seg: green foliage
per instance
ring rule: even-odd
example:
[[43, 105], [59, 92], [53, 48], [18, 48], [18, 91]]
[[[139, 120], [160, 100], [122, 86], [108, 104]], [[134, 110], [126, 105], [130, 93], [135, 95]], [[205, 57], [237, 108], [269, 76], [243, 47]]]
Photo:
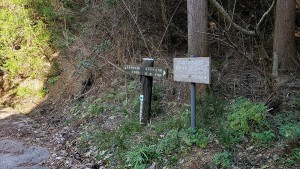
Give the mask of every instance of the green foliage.
[[157, 146], [157, 152], [166, 154], [167, 155], [168, 155], [174, 152], [175, 154], [175, 150], [179, 147], [180, 147], [181, 140], [179, 132], [176, 130], [170, 130], [166, 135], [166, 136], [159, 140]]
[[295, 160], [300, 161], [300, 148], [296, 148], [293, 153], [293, 157]]
[[56, 76], [54, 77], [50, 77], [48, 80], [48, 84], [53, 85], [58, 81], [59, 77], [60, 76]]
[[[7, 70], [12, 78], [21, 75], [27, 77], [32, 77], [34, 78], [44, 76], [45, 72], [47, 71], [48, 67], [47, 61], [45, 59], [51, 52], [50, 43], [51, 31], [49, 31], [45, 22], [47, 18], [42, 18], [38, 19], [38, 11], [30, 4], [35, 4], [30, 1], [24, 1], [14, 0], [8, 1], [8, 0], [3, 2], [4, 8], [1, 9], [0, 14], [0, 39], [1, 49], [0, 56], [1, 60], [4, 60], [3, 65], [0, 65], [6, 70]], [[46, 3], [45, 5], [39, 7], [39, 9], [45, 7]], [[42, 0], [37, 1], [41, 2]]]
[[251, 133], [252, 139], [253, 142], [260, 145], [268, 145], [272, 142], [274, 141], [275, 137], [275, 135], [273, 131], [272, 130], [268, 130], [268, 131], [257, 132], [253, 132]]
[[152, 146], [147, 146], [141, 145], [143, 146], [134, 147], [132, 151], [128, 151], [126, 154], [126, 160], [127, 166], [128, 166], [135, 169], [146, 169], [147, 167], [147, 163], [151, 161], [149, 160], [155, 159], [157, 155], [154, 147]]
[[31, 88], [28, 86], [23, 86], [25, 87], [18, 86], [17, 89], [17, 93], [16, 91], [17, 96], [22, 97], [24, 97], [28, 95], [31, 96], [35, 94], [35, 91]]
[[[266, 117], [266, 107], [261, 103], [255, 104], [244, 98], [240, 98], [226, 108], [227, 112], [222, 118], [227, 120], [218, 121], [219, 127], [215, 133], [219, 138], [221, 143], [225, 145], [231, 145], [236, 143], [242, 141], [244, 137], [248, 137], [251, 136], [252, 142], [259, 145], [265, 145], [269, 143], [275, 139], [275, 135], [271, 129], [268, 121]], [[268, 139], [264, 139], [265, 136]]]
[[286, 155], [286, 160], [285, 160], [288, 165], [299, 164], [300, 162], [300, 148], [298, 147], [299, 148], [295, 148], [291, 153]]
[[231, 164], [231, 162], [230, 158], [231, 154], [229, 152], [225, 151], [224, 152], [215, 154], [214, 157], [214, 159], [215, 165], [223, 169], [224, 168], [229, 168]]
[[88, 113], [92, 115], [98, 115], [102, 113], [103, 113], [104, 109], [104, 107], [102, 105], [92, 104], [90, 105], [89, 105], [88, 109]]
[[190, 145], [194, 144], [200, 147], [201, 148], [206, 148], [209, 138], [208, 140], [208, 135], [204, 130], [200, 129], [197, 131], [195, 131], [191, 129], [186, 131], [181, 131], [180, 133], [180, 137], [187, 145], [192, 146]]
[[[99, 153], [98, 157], [103, 159], [107, 154], [115, 154], [108, 159], [108, 163], [113, 163], [117, 161], [119, 166], [134, 168], [145, 168], [149, 167], [150, 162], [155, 161], [164, 163], [166, 165], [174, 165], [181, 155], [187, 153], [191, 148], [194, 145], [204, 148], [208, 145], [208, 134], [202, 130], [199, 130], [195, 132], [185, 129], [181, 129], [188, 124], [188, 118], [187, 114], [183, 113], [167, 120], [163, 119], [146, 127], [141, 127], [138, 120], [138, 114], [133, 112], [132, 110], [127, 110], [128, 113], [118, 128], [112, 131], [107, 131], [100, 128], [95, 126], [83, 126], [84, 133], [77, 139], [80, 143], [82, 151], [92, 144], [97, 146], [100, 151], [105, 153]], [[81, 103], [81, 105], [75, 107], [73, 111], [78, 112], [85, 111], [81, 108], [85, 106], [89, 113], [96, 111], [97, 107], [96, 105], [101, 105], [105, 107], [105, 111], [110, 107], [106, 107], [107, 103], [100, 99], [95, 100], [89, 103], [90, 104]], [[110, 99], [114, 100], [116, 99], [112, 98]]]
[[289, 123], [285, 125], [280, 126], [279, 133], [279, 134], [285, 138], [290, 139], [292, 139], [300, 137], [300, 122], [296, 123]]
[[47, 88], [43, 87], [43, 88], [39, 90], [37, 94], [39, 98], [44, 98], [48, 93], [49, 92]]
[[248, 100], [244, 98], [240, 98], [242, 99], [237, 100], [231, 107], [232, 112], [228, 117], [227, 119], [229, 123], [229, 126], [238, 133], [241, 134], [246, 134], [250, 131], [264, 124], [264, 122], [266, 115], [266, 106], [261, 103], [257, 104], [252, 103]]

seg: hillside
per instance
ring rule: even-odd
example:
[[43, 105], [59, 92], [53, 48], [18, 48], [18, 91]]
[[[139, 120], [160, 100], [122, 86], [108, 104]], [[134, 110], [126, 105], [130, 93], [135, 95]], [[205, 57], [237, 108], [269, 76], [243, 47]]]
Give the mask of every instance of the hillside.
[[[188, 57], [187, 16], [186, 1], [164, 0], [143, 1], [109, 0], [97, 0], [29, 1], [0, 1], [1, 15], [1, 42], [1, 104], [3, 116], [0, 120], [0, 139], [20, 140], [26, 145], [36, 145], [47, 148], [50, 153], [49, 159], [37, 165], [52, 168], [188, 168], [300, 168], [300, 70], [287, 72], [278, 78], [271, 80], [261, 70], [266, 72], [272, 69], [272, 65], [263, 65], [261, 59], [256, 57], [261, 53], [255, 43], [255, 38], [243, 35], [235, 29], [226, 30], [227, 24], [210, 3], [208, 10], [208, 34], [209, 55], [212, 61], [211, 84], [207, 86], [197, 84], [197, 130], [190, 129], [190, 103], [189, 84], [173, 81], [173, 58]], [[168, 78], [154, 78], [153, 85], [151, 120], [147, 125], [139, 125], [140, 92], [141, 88], [140, 76], [125, 74], [124, 65], [142, 65], [142, 58], [153, 58], [155, 67], [169, 68]], [[269, 0], [264, 2], [240, 2], [235, 5], [235, 21], [243, 26], [250, 27], [256, 24], [273, 1]], [[263, 24], [261, 32], [266, 53], [271, 56], [274, 27], [274, 15], [270, 15]], [[300, 51], [298, 32], [299, 24], [299, 8], [297, 8], [295, 36], [296, 48], [295, 52], [298, 59]], [[28, 19], [13, 25], [17, 18], [9, 17], [11, 13]], [[5, 32], [5, 23], [12, 31]], [[221, 5], [230, 5], [231, 0]], [[10, 41], [4, 37], [15, 37]], [[251, 61], [244, 56], [253, 57]]]

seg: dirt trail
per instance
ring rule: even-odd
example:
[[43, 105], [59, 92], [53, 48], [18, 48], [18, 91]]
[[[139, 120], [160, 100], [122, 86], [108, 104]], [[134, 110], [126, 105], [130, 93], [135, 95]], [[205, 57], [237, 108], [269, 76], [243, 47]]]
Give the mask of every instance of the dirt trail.
[[10, 108], [5, 109], [0, 111], [0, 169], [63, 169], [67, 168], [74, 169], [105, 169], [105, 164], [93, 158], [93, 153], [97, 150], [93, 147], [90, 147], [83, 152], [78, 149], [78, 137], [81, 133], [81, 131], [73, 128], [73, 126], [63, 124], [68, 117], [59, 112], [55, 112], [44, 109], [39, 109], [37, 112], [26, 115], [19, 113]]
[[50, 153], [47, 148], [42, 147], [30, 141], [31, 139], [26, 138], [26, 136], [30, 136], [33, 128], [32, 123], [33, 125], [33, 120], [19, 113], [11, 108], [6, 108], [1, 110], [0, 111], [0, 169], [47, 169], [50, 167], [41, 166], [42, 162], [48, 160], [50, 156]]

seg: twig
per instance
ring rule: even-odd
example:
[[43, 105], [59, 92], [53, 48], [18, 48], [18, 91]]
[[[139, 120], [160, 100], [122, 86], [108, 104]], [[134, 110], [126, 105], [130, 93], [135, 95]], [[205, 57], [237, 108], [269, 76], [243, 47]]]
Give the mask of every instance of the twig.
[[105, 60], [110, 64], [122, 72], [125, 73], [125, 71], [110, 61], [106, 58], [100, 55], [99, 56], [99, 57]]
[[226, 33], [225, 35], [224, 35], [227, 40], [232, 47], [245, 58], [252, 63], [253, 67], [264, 77], [268, 78], [272, 78], [272, 74], [271, 76], [270, 74], [265, 72], [255, 65], [254, 61], [250, 58], [238, 48], [239, 47], [235, 45], [228, 36]]
[[241, 26], [238, 25], [234, 22], [233, 21], [229, 15], [219, 3], [215, 0], [210, 0], [210, 1], [217, 9], [224, 17], [227, 21], [227, 22], [231, 23], [232, 26], [241, 32], [247, 35], [252, 36], [256, 36], [256, 35], [255, 31], [251, 31], [241, 27]]
[[232, 15], [231, 18], [232, 22], [230, 22], [230, 24], [227, 30], [227, 32], [230, 28], [231, 27], [231, 23], [232, 23], [234, 19], [234, 15], [236, 6], [236, 0], [234, 2], [234, 6], [232, 11]]
[[144, 36], [138, 24], [136, 18], [135, 20], [134, 16], [130, 10], [126, 2], [124, 1], [126, 0], [122, 0], [122, 2], [124, 5], [127, 11], [129, 12], [130, 16], [134, 22], [137, 27], [138, 30], [144, 43], [145, 47], [146, 47], [149, 54], [149, 57], [151, 57], [151, 54], [146, 41]]
[[273, 0], [273, 1], [270, 7], [263, 15], [259, 21], [256, 27], [256, 31], [258, 31], [260, 26], [262, 23], [262, 22], [266, 17], [272, 10], [276, 3], [276, 0]]
[[85, 96], [90, 93], [90, 92], [96, 90], [94, 89], [99, 89], [100, 85], [99, 85], [97, 86], [96, 86], [84, 93], [79, 95], [72, 99], [73, 101], [78, 99], [84, 96]]
[[170, 25], [173, 18], [179, 7], [182, 2], [183, 1], [180, 1], [177, 6], [170, 19], [166, 28], [165, 29], [164, 33], [161, 39], [156, 51], [157, 51], [156, 53], [157, 53], [161, 45], [164, 38]]

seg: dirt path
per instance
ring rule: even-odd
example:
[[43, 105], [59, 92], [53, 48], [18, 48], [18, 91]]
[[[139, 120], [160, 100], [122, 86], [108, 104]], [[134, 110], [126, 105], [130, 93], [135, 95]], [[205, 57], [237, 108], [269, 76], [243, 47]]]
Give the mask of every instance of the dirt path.
[[48, 150], [45, 148], [34, 146], [25, 146], [22, 142], [13, 140], [3, 139], [5, 140], [0, 140], [0, 168], [15, 169], [48, 169], [48, 167], [44, 167], [37, 165], [40, 163], [48, 159], [50, 154]]
[[6, 108], [1, 110], [0, 111], [0, 169], [47, 169], [50, 167], [41, 166], [42, 162], [48, 160], [50, 156], [50, 153], [47, 148], [40, 146], [36, 144], [30, 144], [30, 139], [25, 137], [31, 135], [32, 129], [32, 125], [33, 120], [19, 113], [11, 108]]
[[65, 117], [60, 113], [49, 113], [43, 111], [30, 115], [21, 114], [10, 108], [3, 109], [5, 110], [0, 110], [0, 169], [62, 169], [66, 168], [75, 169], [99, 169], [97, 168], [105, 169], [92, 156], [95, 151], [95, 148], [91, 147], [83, 152], [80, 151], [77, 146], [78, 142], [77, 137], [81, 134], [78, 129], [75, 131], [72, 126], [64, 125]]

